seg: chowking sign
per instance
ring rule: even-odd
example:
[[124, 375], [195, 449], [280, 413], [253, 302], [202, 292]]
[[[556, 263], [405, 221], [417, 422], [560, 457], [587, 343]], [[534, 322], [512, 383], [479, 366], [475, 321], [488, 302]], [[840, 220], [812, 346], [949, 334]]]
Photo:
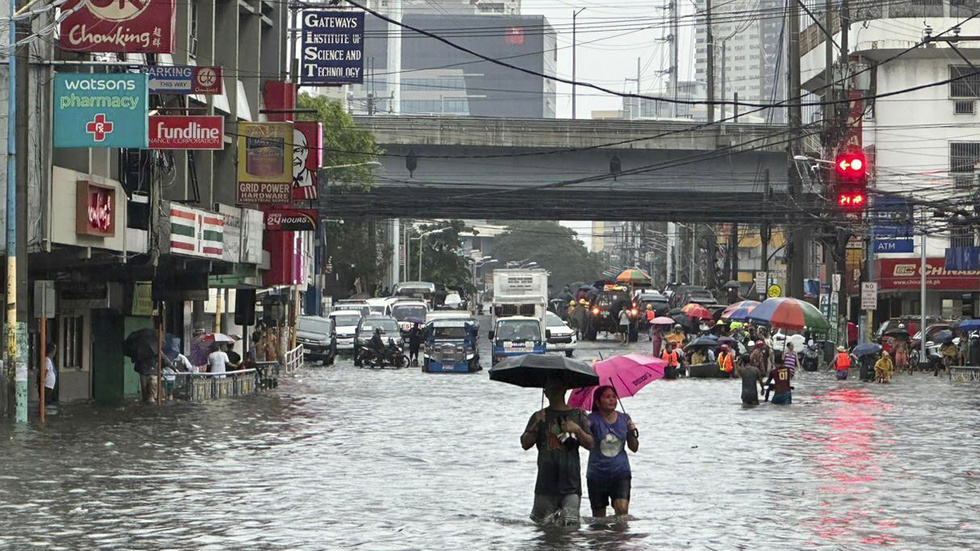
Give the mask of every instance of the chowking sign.
[[255, 204], [278, 203], [288, 203], [292, 202], [293, 176], [293, 124], [288, 122], [272, 122], [250, 123], [243, 122], [238, 124], [238, 185], [237, 202]]
[[54, 79], [54, 148], [146, 148], [148, 144], [148, 108], [147, 75], [132, 73], [107, 74], [57, 73]]
[[268, 231], [313, 231], [317, 229], [317, 225], [318, 215], [316, 210], [306, 209], [278, 209], [275, 208], [265, 211], [265, 229]]
[[174, 49], [176, 0], [67, 0], [61, 7], [63, 18], [60, 25], [59, 47], [64, 50], [105, 53], [172, 53]]
[[223, 150], [224, 118], [220, 116], [150, 116], [149, 121], [149, 149], [184, 150]]

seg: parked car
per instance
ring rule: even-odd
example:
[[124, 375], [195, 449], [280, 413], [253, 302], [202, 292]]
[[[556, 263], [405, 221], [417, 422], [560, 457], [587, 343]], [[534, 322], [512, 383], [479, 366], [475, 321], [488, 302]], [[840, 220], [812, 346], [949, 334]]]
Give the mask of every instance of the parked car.
[[554, 313], [550, 311], [546, 313], [546, 328], [548, 332], [547, 345], [547, 352], [563, 352], [568, 357], [572, 357], [577, 343], [575, 330], [571, 329], [567, 323]]
[[353, 353], [354, 349], [354, 343], [357, 327], [362, 317], [359, 310], [335, 310], [328, 315], [328, 319], [332, 320], [333, 324], [333, 334], [336, 351], [340, 353]]
[[360, 366], [360, 349], [368, 345], [377, 329], [381, 329], [382, 339], [386, 344], [392, 342], [400, 347], [403, 347], [397, 319], [389, 316], [373, 315], [369, 315], [362, 318], [357, 326], [354, 342], [354, 362], [356, 366]]
[[296, 334], [297, 342], [303, 346], [304, 352], [303, 357], [305, 361], [322, 361], [324, 366], [333, 364], [336, 354], [336, 344], [332, 319], [316, 316], [300, 316], [297, 321], [297, 330]]

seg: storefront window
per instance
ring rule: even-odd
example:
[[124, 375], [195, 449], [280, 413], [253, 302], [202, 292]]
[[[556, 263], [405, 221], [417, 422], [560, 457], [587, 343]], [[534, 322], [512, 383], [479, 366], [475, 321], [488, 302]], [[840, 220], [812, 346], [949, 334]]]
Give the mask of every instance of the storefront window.
[[958, 315], [960, 311], [960, 307], [959, 302], [953, 299], [942, 299], [941, 308], [941, 317], [944, 319], [950, 319], [954, 316], [954, 312]]

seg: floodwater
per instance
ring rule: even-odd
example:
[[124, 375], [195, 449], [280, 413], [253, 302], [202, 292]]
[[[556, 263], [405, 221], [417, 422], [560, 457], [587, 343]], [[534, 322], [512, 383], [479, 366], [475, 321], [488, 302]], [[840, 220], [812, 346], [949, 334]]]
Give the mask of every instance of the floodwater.
[[[634, 474], [630, 521], [621, 525], [590, 522], [575, 530], [541, 529], [528, 520], [535, 475], [535, 451], [522, 452], [518, 440], [529, 415], [540, 406], [540, 393], [489, 381], [485, 371], [474, 375], [425, 375], [416, 370], [362, 371], [343, 361], [335, 367], [306, 369], [271, 393], [210, 403], [104, 409], [85, 404], [65, 406], [43, 426], [17, 429], [7, 420], [0, 421], [0, 549], [485, 549], [518, 550], [845, 549], [958, 550], [976, 548], [980, 537], [979, 386], [923, 375], [897, 375], [890, 386], [836, 380], [827, 372], [799, 374], [792, 406], [741, 407], [738, 381], [702, 380], [657, 381], [624, 403], [640, 429], [640, 452], [631, 457]], [[606, 342], [578, 355], [611, 354], [618, 347]]]

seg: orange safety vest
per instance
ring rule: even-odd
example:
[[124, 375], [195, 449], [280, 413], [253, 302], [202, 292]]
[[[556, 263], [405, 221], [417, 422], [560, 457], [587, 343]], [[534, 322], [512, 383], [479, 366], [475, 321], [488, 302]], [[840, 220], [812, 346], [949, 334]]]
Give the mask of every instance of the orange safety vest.
[[662, 354], [661, 359], [667, 362], [668, 367], [674, 367], [678, 366], [678, 355], [677, 351], [669, 352], [665, 349]]
[[849, 370], [850, 366], [850, 357], [848, 353], [844, 352], [838, 352], [836, 362], [836, 370], [841, 371], [845, 370]]
[[717, 362], [721, 371], [728, 372], [733, 372], [733, 364], [732, 359], [733, 353], [730, 353], [724, 354], [719, 354]]
[[655, 318], [656, 316], [654, 311], [652, 310], [647, 310], [646, 313], [646, 317], [649, 322], [652, 322]]

